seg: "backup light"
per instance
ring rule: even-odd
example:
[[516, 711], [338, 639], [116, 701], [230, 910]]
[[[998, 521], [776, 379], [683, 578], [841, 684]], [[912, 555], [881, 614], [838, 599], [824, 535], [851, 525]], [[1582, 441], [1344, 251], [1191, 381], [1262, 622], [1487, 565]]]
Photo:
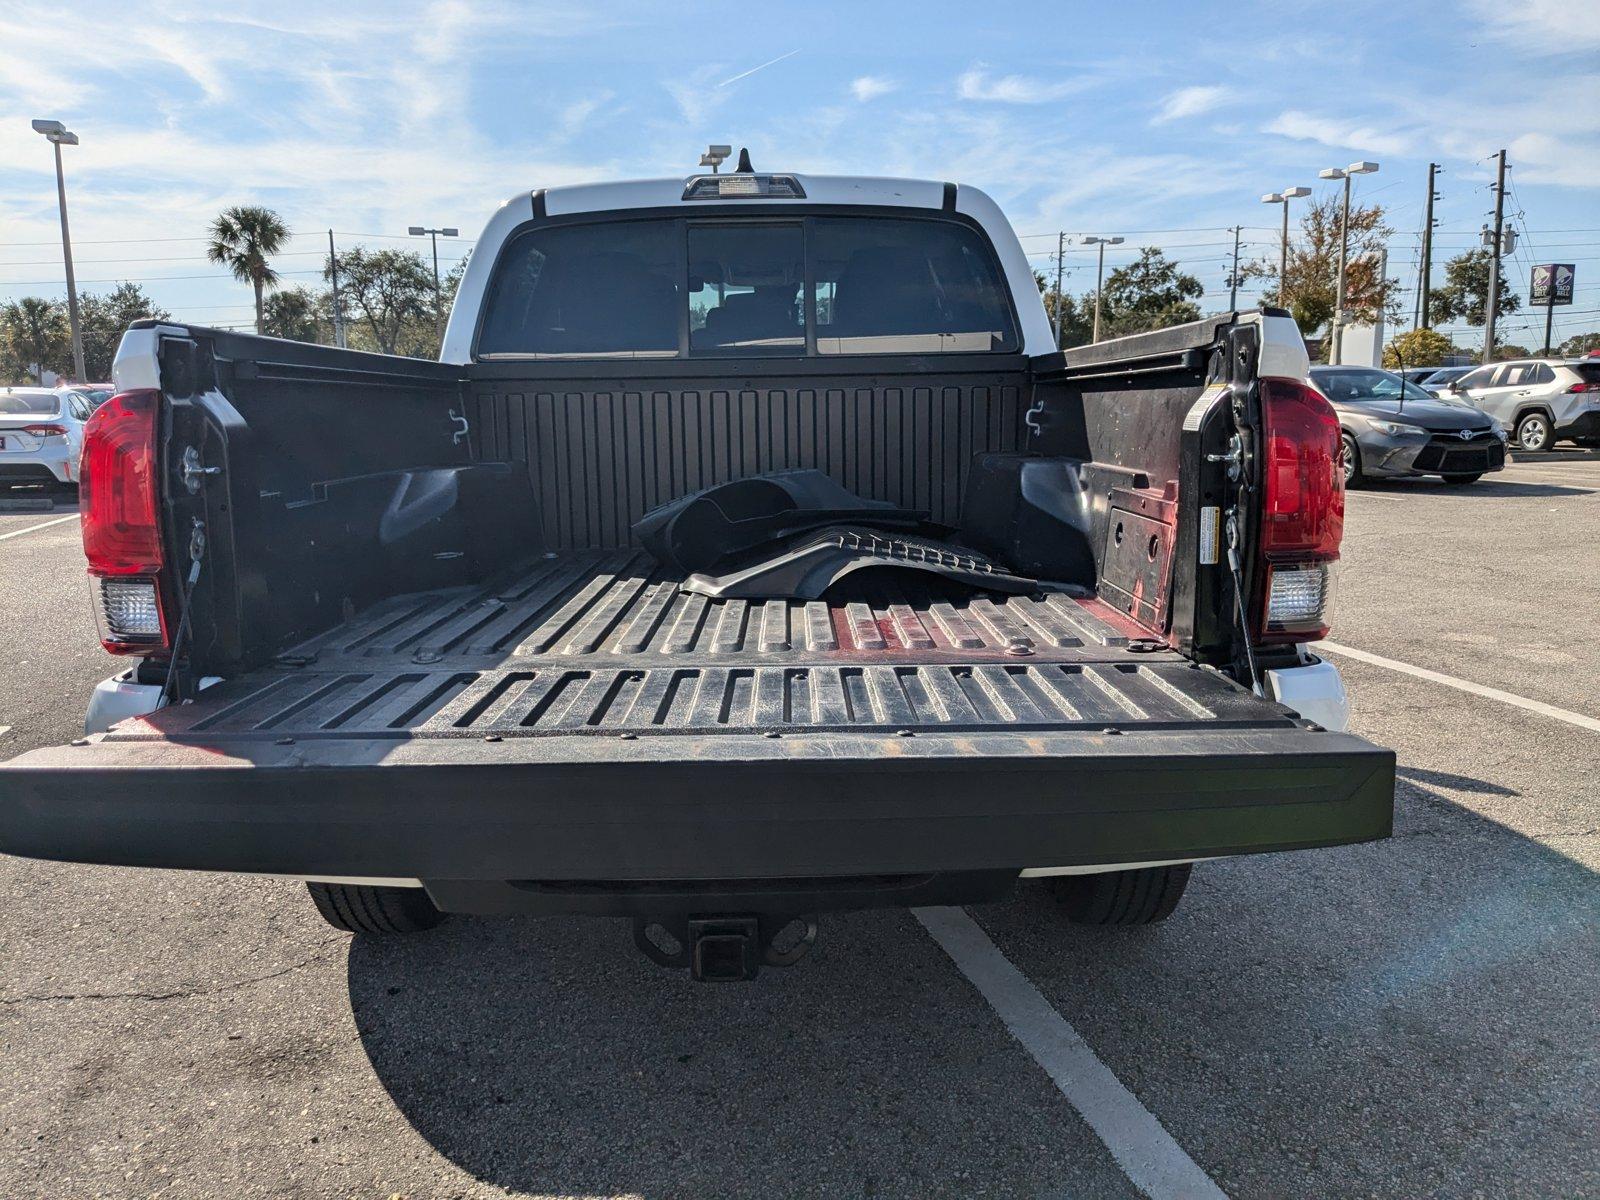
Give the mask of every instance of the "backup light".
[[1301, 567], [1274, 568], [1270, 576], [1266, 613], [1266, 632], [1271, 633], [1301, 633], [1320, 630], [1329, 597], [1331, 578], [1329, 565], [1315, 564]]
[[90, 577], [95, 593], [95, 616], [102, 644], [113, 653], [128, 653], [165, 647], [166, 642], [165, 620], [161, 607], [157, 581], [145, 579]]

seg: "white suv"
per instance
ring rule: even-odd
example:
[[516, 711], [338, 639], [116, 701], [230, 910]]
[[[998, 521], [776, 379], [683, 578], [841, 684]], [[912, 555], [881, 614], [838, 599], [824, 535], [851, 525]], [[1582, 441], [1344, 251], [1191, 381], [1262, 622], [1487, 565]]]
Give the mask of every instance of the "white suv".
[[1444, 393], [1466, 401], [1497, 419], [1510, 431], [1517, 445], [1528, 451], [1550, 450], [1558, 440], [1571, 439], [1582, 445], [1600, 445], [1600, 361], [1529, 359], [1487, 364], [1448, 384]]

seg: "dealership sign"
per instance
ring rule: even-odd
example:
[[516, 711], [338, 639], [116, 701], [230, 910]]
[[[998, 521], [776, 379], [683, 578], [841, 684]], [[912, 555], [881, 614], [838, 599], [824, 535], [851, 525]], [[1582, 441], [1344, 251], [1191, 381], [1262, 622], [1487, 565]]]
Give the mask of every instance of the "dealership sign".
[[1545, 264], [1532, 267], [1529, 302], [1531, 306], [1561, 306], [1572, 305], [1574, 290], [1574, 264]]

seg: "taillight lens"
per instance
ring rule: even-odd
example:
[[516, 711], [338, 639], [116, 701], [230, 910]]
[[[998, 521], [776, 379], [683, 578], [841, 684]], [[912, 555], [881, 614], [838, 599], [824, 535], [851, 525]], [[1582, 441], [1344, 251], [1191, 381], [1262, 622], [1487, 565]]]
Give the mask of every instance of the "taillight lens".
[[109, 399], [92, 414], [85, 427], [81, 463], [80, 511], [83, 542], [95, 595], [95, 613], [103, 646], [112, 653], [141, 653], [169, 648], [160, 577], [164, 562], [159, 519], [159, 474], [157, 441], [158, 391], [123, 392]]
[[1264, 430], [1263, 505], [1259, 541], [1263, 563], [1258, 601], [1258, 642], [1275, 644], [1317, 640], [1328, 633], [1325, 617], [1331, 586], [1331, 564], [1338, 559], [1343, 527], [1344, 497], [1340, 426], [1331, 404], [1310, 386], [1299, 380], [1271, 378], [1262, 380], [1261, 396]]
[[1577, 393], [1600, 392], [1600, 383], [1586, 382], [1581, 382], [1570, 386], [1567, 390], [1568, 393]]
[[66, 436], [68, 432], [67, 426], [50, 423], [37, 423], [23, 426], [23, 432], [42, 437]]

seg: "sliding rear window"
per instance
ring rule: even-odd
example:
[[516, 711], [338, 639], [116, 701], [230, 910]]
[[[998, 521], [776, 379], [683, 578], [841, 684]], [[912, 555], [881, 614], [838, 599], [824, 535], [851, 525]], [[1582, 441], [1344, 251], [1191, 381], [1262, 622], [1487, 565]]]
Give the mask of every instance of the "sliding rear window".
[[795, 357], [819, 355], [1013, 352], [1018, 345], [1015, 320], [1003, 276], [986, 237], [971, 226], [938, 218], [887, 216], [730, 218], [709, 215], [704, 219], [611, 220], [527, 230], [508, 243], [489, 288], [478, 343], [478, 357], [554, 358]]

